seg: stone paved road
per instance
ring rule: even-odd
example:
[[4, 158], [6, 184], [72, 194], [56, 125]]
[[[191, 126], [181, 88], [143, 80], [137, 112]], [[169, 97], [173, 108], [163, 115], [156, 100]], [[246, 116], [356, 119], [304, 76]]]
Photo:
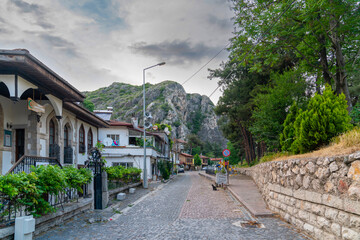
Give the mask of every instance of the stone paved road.
[[158, 190], [151, 192], [139, 202], [129, 209], [123, 211], [124, 213], [114, 215], [112, 221], [101, 223], [86, 224], [78, 225], [79, 219], [47, 232], [47, 233], [37, 237], [38, 240], [51, 239], [57, 240], [62, 239], [117, 239], [121, 240], [126, 239], [197, 239], [234, 239], [238, 240], [247, 239], [251, 240], [260, 239], [306, 239], [303, 235], [298, 233], [287, 224], [276, 218], [260, 218], [256, 220], [263, 224], [265, 228], [247, 228], [238, 226], [240, 221], [253, 220], [249, 213], [225, 191], [221, 190], [217, 191], [212, 191], [211, 182], [199, 176], [195, 171], [190, 173], [182, 174]]

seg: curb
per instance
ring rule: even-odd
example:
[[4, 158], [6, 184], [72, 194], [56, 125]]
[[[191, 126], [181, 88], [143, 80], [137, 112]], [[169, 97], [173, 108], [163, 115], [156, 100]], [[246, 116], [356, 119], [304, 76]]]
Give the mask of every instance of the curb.
[[270, 217], [274, 216], [274, 213], [270, 212], [257, 212], [255, 209], [248, 205], [246, 201], [242, 199], [239, 195], [235, 193], [233, 189], [229, 186], [228, 185], [228, 189], [231, 194], [249, 211], [254, 217]]

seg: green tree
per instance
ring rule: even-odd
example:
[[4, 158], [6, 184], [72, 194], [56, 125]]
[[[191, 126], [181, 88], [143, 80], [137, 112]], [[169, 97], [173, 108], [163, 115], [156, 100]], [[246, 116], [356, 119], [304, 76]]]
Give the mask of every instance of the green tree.
[[351, 112], [350, 111], [350, 115], [352, 119], [352, 123], [356, 125], [360, 125], [360, 102], [358, 102], [353, 108]]
[[280, 139], [281, 149], [283, 151], [289, 151], [291, 150], [291, 146], [295, 139], [295, 129], [294, 124], [300, 110], [297, 104], [294, 101], [294, 104], [290, 107], [288, 115], [287, 115], [283, 125], [283, 131], [280, 135]]
[[310, 100], [307, 109], [299, 114], [295, 122], [295, 140], [291, 147], [292, 151], [297, 153], [298, 152], [302, 153], [310, 151], [329, 143], [331, 139], [339, 134], [351, 129], [352, 125], [350, 124], [351, 119], [347, 111], [347, 105], [344, 93], [337, 96], [333, 93], [331, 87], [327, 85], [323, 95], [317, 94]]
[[[325, 83], [334, 85], [337, 94], [344, 93], [350, 110], [352, 104], [348, 86], [348, 73], [358, 69], [360, 56], [358, 53], [360, 33], [360, 12], [357, 0], [326, 1], [320, 0], [304, 0], [294, 1], [284, 0], [276, 1], [256, 0], [252, 1], [244, 0], [233, 0], [235, 15], [235, 22], [238, 27], [232, 42], [232, 54], [239, 59], [247, 58], [243, 65], [251, 64], [251, 71], [261, 72], [282, 62], [281, 56], [287, 55], [291, 61], [297, 58], [296, 65], [304, 70], [308, 75], [313, 75], [318, 84]], [[257, 39], [260, 39], [258, 46], [254, 47]]]
[[197, 166], [201, 166], [202, 164], [202, 162], [200, 157], [197, 153], [194, 157], [194, 165]]
[[239, 150], [236, 150], [236, 149], [231, 142], [232, 141], [228, 141], [227, 144], [227, 149], [229, 149], [231, 153], [229, 157], [229, 161], [230, 165], [235, 165], [239, 163], [241, 158], [239, 156]]
[[83, 107], [84, 107], [90, 111], [91, 112], [93, 112], [95, 106], [94, 106], [93, 102], [92, 102], [88, 99], [85, 98], [83, 102], [82, 101]]
[[293, 102], [303, 105], [307, 100], [306, 92], [311, 92], [306, 81], [299, 70], [292, 71], [288, 71], [281, 73], [275, 73], [271, 75], [271, 82], [265, 86], [259, 87], [257, 93], [252, 92], [255, 95], [253, 99], [255, 107], [252, 117], [253, 121], [250, 127], [250, 131], [256, 138], [257, 142], [265, 142], [269, 150], [279, 149], [279, 136], [283, 129], [283, 124], [287, 115], [287, 111]]

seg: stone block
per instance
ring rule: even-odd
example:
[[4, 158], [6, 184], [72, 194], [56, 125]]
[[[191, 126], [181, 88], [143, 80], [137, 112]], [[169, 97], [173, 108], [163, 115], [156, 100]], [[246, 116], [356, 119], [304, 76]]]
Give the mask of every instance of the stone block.
[[308, 222], [312, 225], [318, 227], [320, 227], [317, 221], [317, 215], [310, 213], [309, 214], [309, 220]]
[[309, 213], [305, 211], [300, 210], [298, 213], [299, 218], [304, 221], [306, 221], [304, 222], [308, 221], [309, 217]]
[[354, 213], [355, 214], [360, 215], [360, 201], [353, 201], [349, 199], [345, 199], [344, 203], [344, 207], [343, 209], [348, 212]]
[[337, 218], [339, 211], [335, 209], [327, 207], [326, 208], [325, 213], [325, 217], [331, 220], [335, 220]]
[[360, 233], [351, 229], [344, 227], [342, 227], [342, 235], [343, 239], [350, 240], [359, 240], [360, 238]]
[[316, 239], [323, 239], [323, 231], [321, 229], [314, 227], [314, 235]]
[[330, 192], [334, 189], [334, 185], [331, 181], [327, 181], [324, 186], [324, 188], [325, 192], [329, 193]]
[[306, 222], [303, 226], [303, 229], [308, 232], [313, 233], [314, 231], [314, 226], [311, 225], [307, 223]]
[[344, 209], [344, 203], [343, 199], [340, 198], [336, 196], [327, 194], [323, 194], [325, 195], [322, 195], [322, 204], [335, 208], [342, 209]]
[[348, 190], [348, 194], [350, 198], [350, 199], [355, 200], [360, 200], [360, 182], [356, 182], [358, 181], [354, 182], [350, 185], [350, 186]]
[[310, 185], [311, 181], [311, 177], [308, 175], [306, 175], [303, 179], [303, 183], [302, 184], [305, 189], [308, 189]]
[[360, 151], [359, 151], [357, 152], [356, 152], [352, 154], [350, 154], [345, 160], [344, 158], [344, 163], [348, 163], [346, 164], [353, 162], [357, 160], [360, 160]]
[[339, 211], [338, 215], [336, 220], [340, 225], [345, 226], [349, 224], [349, 219], [350, 217], [348, 213], [341, 211]]
[[302, 177], [301, 175], [297, 175], [295, 179], [295, 183], [300, 186], [302, 186], [302, 180], [303, 182]]
[[318, 203], [321, 204], [322, 202], [322, 195], [319, 193], [315, 192], [305, 191], [305, 198], [306, 200], [314, 203]]
[[313, 204], [311, 208], [311, 211], [315, 214], [321, 216], [323, 216], [325, 212], [325, 207], [323, 205]]
[[129, 191], [130, 194], [136, 193], [135, 192], [136, 189], [134, 188], [130, 188]]
[[289, 188], [283, 188], [281, 189], [281, 193], [283, 193], [285, 195], [289, 196], [293, 196], [293, 190]]
[[351, 215], [350, 218], [350, 225], [349, 225], [350, 227], [360, 229], [360, 217], [358, 216]]
[[299, 189], [295, 191], [294, 191], [293, 195], [294, 197], [299, 199], [303, 200], [307, 199], [305, 197], [305, 191], [300, 189]]
[[330, 225], [330, 223], [326, 218], [319, 216], [317, 218], [318, 225], [319, 223], [320, 228], [323, 228]]
[[306, 167], [309, 171], [311, 174], [315, 172], [316, 166], [313, 162], [309, 162], [306, 166]]
[[125, 199], [126, 198], [126, 194], [124, 193], [120, 193], [118, 194], [117, 195], [117, 200], [120, 200], [121, 201]]
[[[338, 181], [338, 185], [337, 187], [339, 192], [342, 194], [348, 191], [348, 187], [349, 189], [347, 182], [341, 179]], [[359, 192], [360, 194], [360, 189]]]
[[341, 227], [340, 225], [336, 223], [332, 223], [330, 227], [332, 233], [338, 237], [341, 237]]
[[332, 234], [328, 233], [325, 231], [323, 231], [323, 238], [321, 239], [328, 240], [336, 240], [337, 238]]
[[339, 168], [336, 162], [332, 162], [329, 167], [329, 168], [331, 172], [336, 172]]

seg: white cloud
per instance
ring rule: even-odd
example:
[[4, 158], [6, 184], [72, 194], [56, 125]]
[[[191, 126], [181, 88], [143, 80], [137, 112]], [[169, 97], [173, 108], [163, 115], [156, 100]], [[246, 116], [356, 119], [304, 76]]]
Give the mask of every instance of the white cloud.
[[[36, 57], [80, 90], [92, 90], [109, 85], [115, 81], [141, 85], [142, 81], [142, 69], [164, 59], [169, 61], [167, 65], [157, 68], [151, 69], [151, 77], [147, 79], [152, 83], [157, 83], [164, 80], [173, 80], [181, 83], [196, 71], [214, 55], [225, 45], [231, 36], [232, 26], [230, 19], [232, 15], [228, 2], [207, 0], [195, 1], [188, 0], [176, 1], [157, 0], [147, 1], [135, 0], [131, 1], [125, 0], [102, 1], [101, 5], [95, 0], [83, 0], [79, 1], [63, 0], [5, 0], [6, 2], [0, 10], [0, 43], [3, 49], [26, 48]], [[225, 60], [228, 53], [224, 52], [184, 86], [187, 91], [208, 95], [216, 88], [217, 84], [215, 80], [208, 80], [207, 68], [217, 68], [221, 61]], [[134, 52], [133, 46], [143, 41], [148, 46], [157, 46], [162, 43], [161, 53], [141, 51]], [[179, 54], [169, 51], [175, 47], [180, 47]], [[218, 92], [211, 98], [216, 102], [220, 92]], [[108, 6], [103, 6], [104, 2], [109, 2]], [[175, 45], [171, 43], [187, 43]]]

